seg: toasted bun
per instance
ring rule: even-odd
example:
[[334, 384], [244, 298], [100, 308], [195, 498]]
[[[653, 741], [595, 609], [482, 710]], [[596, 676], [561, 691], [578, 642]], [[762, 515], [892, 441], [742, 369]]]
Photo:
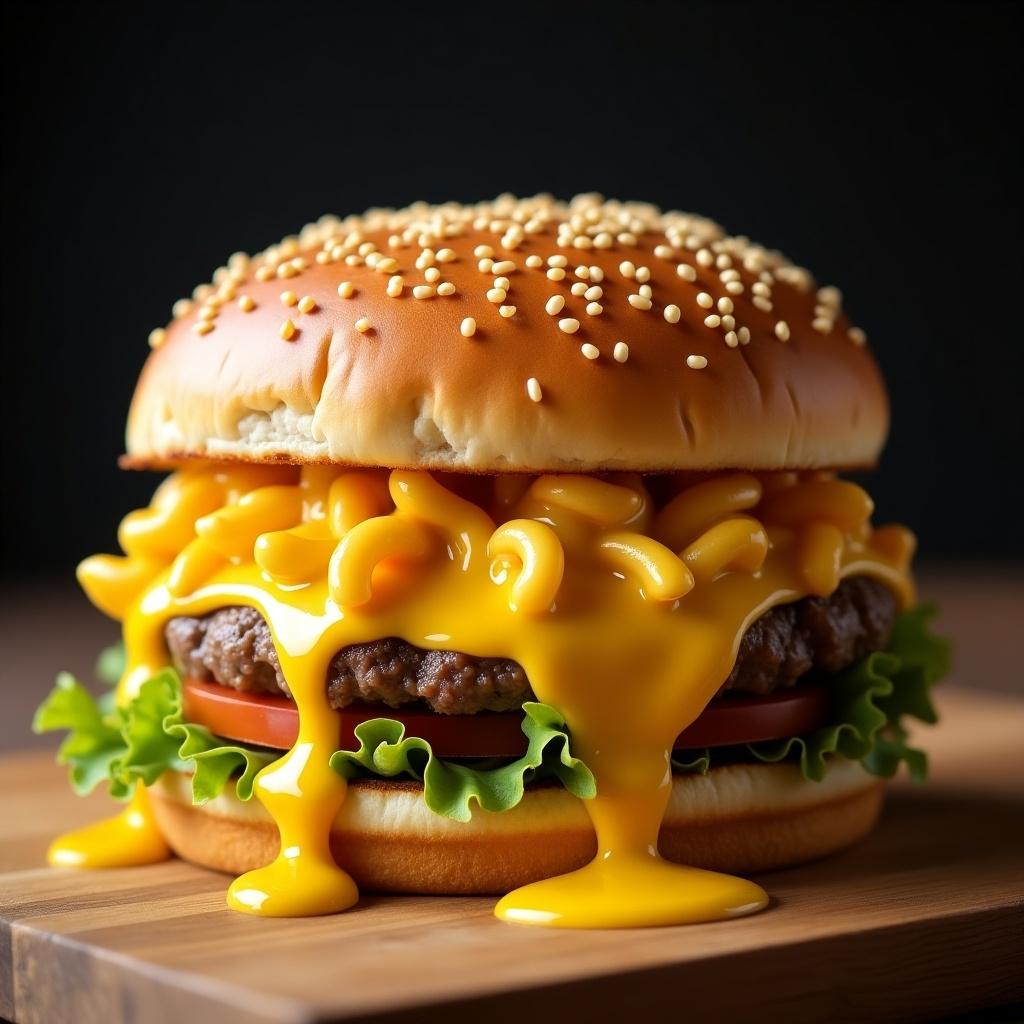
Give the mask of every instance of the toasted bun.
[[128, 423], [128, 466], [165, 465], [189, 457], [412, 467], [488, 472], [547, 471], [846, 468], [874, 463], [887, 433], [888, 411], [883, 382], [861, 332], [849, 324], [834, 288], [817, 289], [808, 272], [701, 217], [582, 196], [565, 205], [544, 196], [522, 201], [506, 197], [474, 207], [421, 205], [340, 220], [329, 217], [251, 259], [239, 253], [177, 307], [174, 321], [150, 335], [154, 349], [139, 381]]
[[[363, 781], [353, 783], [332, 832], [332, 849], [338, 862], [367, 890], [443, 894], [501, 894], [523, 884], [580, 867], [596, 853], [595, 841], [583, 803], [558, 786], [530, 789], [518, 807], [498, 815], [478, 810], [467, 824], [437, 816], [424, 805], [418, 783]], [[836, 760], [824, 782], [807, 782], [792, 765], [746, 765], [717, 768], [705, 776], [677, 776], [659, 840], [662, 854], [678, 862], [731, 872], [752, 872], [794, 864], [834, 852], [860, 839], [875, 825], [882, 802], [882, 784], [853, 762]], [[267, 864], [279, 851], [276, 827], [256, 800], [245, 803], [226, 793], [200, 808], [191, 804], [189, 778], [168, 773], [150, 791], [158, 825], [176, 853], [196, 864], [236, 874]]]

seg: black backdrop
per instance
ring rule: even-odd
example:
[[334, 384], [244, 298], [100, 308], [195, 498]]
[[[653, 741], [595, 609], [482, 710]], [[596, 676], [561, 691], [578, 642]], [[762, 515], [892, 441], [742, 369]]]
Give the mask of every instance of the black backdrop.
[[170, 305], [236, 249], [257, 249], [319, 215], [426, 199], [478, 199], [506, 191], [591, 191], [699, 211], [788, 254], [844, 290], [846, 307], [867, 330], [890, 383], [895, 408], [891, 443], [871, 487], [883, 517], [911, 522], [933, 558], [1024, 556], [1024, 529], [1019, 528], [1023, 362], [1017, 303], [1021, 290], [1020, 140], [1014, 97], [1021, 54], [1020, 7], [1014, 4], [466, 4], [235, 3], [227, 4], [11, 4], [4, 17], [3, 302], [4, 573], [59, 572], [92, 549], [111, 549], [119, 515], [147, 498], [152, 478], [116, 471], [125, 411], [150, 328], [168, 319]]

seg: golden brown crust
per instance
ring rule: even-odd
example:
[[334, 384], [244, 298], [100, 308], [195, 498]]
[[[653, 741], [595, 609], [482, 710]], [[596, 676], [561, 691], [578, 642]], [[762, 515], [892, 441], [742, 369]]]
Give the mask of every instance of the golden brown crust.
[[[873, 463], [887, 434], [887, 399], [877, 366], [830, 291], [818, 293], [806, 272], [703, 221], [683, 222], [651, 212], [637, 214], [636, 237], [582, 250], [556, 232], [574, 214], [553, 206], [551, 220], [505, 250], [501, 230], [464, 225], [457, 234], [421, 246], [422, 236], [392, 246], [397, 222], [428, 218], [424, 210], [309, 229], [287, 259], [282, 248], [221, 275], [221, 287], [200, 302], [170, 324], [142, 373], [128, 421], [128, 457], [136, 467], [190, 457], [407, 466], [481, 471], [759, 469], [859, 466]], [[323, 263], [314, 262], [326, 240], [343, 239], [357, 227], [362, 241]], [[421, 253], [444, 248], [455, 257], [432, 265], [441, 276], [430, 285]], [[290, 258], [304, 263], [292, 276], [255, 280], [260, 266], [286, 267]], [[388, 271], [346, 261], [371, 242]], [[514, 265], [499, 272], [479, 270], [480, 245]], [[454, 294], [415, 299], [412, 289], [454, 285]], [[307, 314], [281, 302], [285, 291], [316, 304]], [[550, 280], [549, 256], [567, 260], [563, 280]], [[623, 262], [650, 270], [643, 283], [619, 270]], [[509, 279], [506, 298], [486, 297], [500, 276]], [[563, 298], [566, 306], [553, 316], [544, 309], [551, 295]], [[459, 327], [467, 316], [477, 321], [474, 336], [464, 337]], [[726, 323], [705, 327], [705, 317], [734, 318], [732, 337]], [[572, 292], [573, 285], [600, 289], [598, 300]], [[388, 295], [388, 282], [401, 275], [401, 295]], [[629, 346], [625, 363], [613, 358], [619, 341]], [[599, 267], [597, 274], [577, 277], [576, 266]], [[296, 327], [290, 341], [280, 335], [286, 319]], [[539, 384], [539, 402], [527, 393], [531, 377]], [[349, 299], [337, 293], [343, 280], [355, 289]], [[571, 318], [580, 326], [568, 334], [558, 324]], [[238, 307], [240, 296], [255, 303], [248, 313]], [[645, 288], [651, 288], [651, 309], [642, 308]], [[501, 316], [500, 306], [515, 306], [514, 315]], [[196, 333], [205, 315], [213, 328]], [[711, 308], [697, 301], [702, 292], [711, 297]]]
[[[401, 806], [403, 795], [419, 800], [409, 787], [375, 783], [371, 800], [385, 795], [391, 805], [377, 827], [360, 821], [339, 822], [332, 834], [332, 849], [338, 862], [367, 890], [435, 894], [501, 894], [528, 882], [578, 868], [595, 854], [594, 838], [578, 800], [561, 790], [544, 791], [535, 808], [529, 808], [530, 794], [515, 812], [517, 825], [494, 825], [495, 816], [477, 814], [471, 824], [447, 823], [435, 830], [416, 812]], [[806, 791], [791, 795], [768, 810], [756, 807], [716, 811], [713, 786], [701, 783], [696, 794], [684, 792], [691, 777], [676, 777], [672, 803], [659, 839], [662, 854], [671, 860], [717, 870], [746, 873], [786, 866], [825, 856], [858, 841], [873, 828], [883, 803], [883, 784], [865, 776], [831, 787], [800, 780]], [[277, 832], [272, 822], [257, 814], [214, 812], [185, 803], [179, 790], [159, 786], [151, 791], [157, 822], [173, 849], [182, 857], [203, 866], [237, 874], [269, 862], [278, 852]], [[745, 779], [777, 776], [780, 766], [755, 766]], [[783, 771], [783, 785], [796, 786], [792, 774]], [[773, 781], [762, 793], [772, 806]], [[723, 793], [723, 806], [735, 805], [728, 793]], [[359, 800], [358, 782], [348, 796]], [[720, 793], [733, 783], [719, 784]]]

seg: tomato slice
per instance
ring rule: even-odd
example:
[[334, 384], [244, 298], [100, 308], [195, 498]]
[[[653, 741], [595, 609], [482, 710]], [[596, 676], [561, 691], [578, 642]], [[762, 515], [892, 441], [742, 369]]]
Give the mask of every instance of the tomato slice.
[[[693, 749], [749, 743], [804, 734], [824, 724], [829, 705], [827, 689], [820, 686], [789, 691], [765, 697], [728, 697], [714, 701], [676, 740], [675, 749]], [[333, 712], [338, 722], [339, 749], [352, 749], [358, 745], [353, 732], [359, 723], [381, 716], [403, 722], [407, 735], [420, 737], [430, 743], [436, 755], [451, 757], [518, 757], [526, 751], [526, 739], [521, 730], [521, 712], [484, 712], [466, 716], [437, 714], [425, 709], [393, 709], [383, 705], [358, 704]], [[298, 734], [298, 712], [293, 702], [284, 697], [240, 693], [222, 685], [185, 679], [183, 696], [185, 720], [205, 726], [219, 736], [247, 744], [286, 750], [292, 746]]]

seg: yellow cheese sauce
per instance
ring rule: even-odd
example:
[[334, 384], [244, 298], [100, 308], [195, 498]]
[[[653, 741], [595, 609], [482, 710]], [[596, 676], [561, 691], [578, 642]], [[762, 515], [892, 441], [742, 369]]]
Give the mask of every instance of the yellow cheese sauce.
[[[671, 787], [670, 755], [675, 738], [698, 716], [732, 669], [743, 632], [770, 607], [812, 594], [827, 596], [845, 575], [867, 574], [887, 582], [905, 605], [914, 600], [907, 570], [914, 539], [901, 527], [870, 528], [871, 501], [860, 488], [826, 474], [725, 474], [694, 479], [657, 511], [639, 475], [443, 478], [424, 472], [207, 465], [178, 471], [160, 486], [150, 507], [127, 516], [118, 535], [126, 557], [96, 556], [80, 566], [80, 581], [97, 606], [123, 621], [128, 662], [118, 698], [126, 702], [168, 659], [162, 633], [168, 619], [234, 605], [254, 606], [267, 620], [301, 720], [295, 747], [259, 774], [254, 791], [278, 825], [282, 846], [277, 860], [232, 882], [227, 901], [236, 909], [273, 917], [341, 911], [358, 900], [357, 888], [329, 854], [329, 829], [345, 797], [347, 783], [327, 766], [337, 743], [336, 719], [327, 702], [325, 680], [330, 658], [343, 646], [393, 636], [423, 647], [513, 659], [522, 665], [539, 700], [558, 708], [569, 724], [573, 751], [594, 771], [598, 794], [586, 803], [599, 842], [596, 860], [577, 872], [531, 884], [502, 898], [495, 912], [508, 921], [569, 927], [615, 927], [708, 921], [752, 912], [767, 905], [764, 890], [748, 881], [668, 863], [658, 856], [657, 837]], [[57, 840], [50, 854], [55, 863], [89, 866], [149, 862], [165, 853], [140, 790], [124, 815]]]

